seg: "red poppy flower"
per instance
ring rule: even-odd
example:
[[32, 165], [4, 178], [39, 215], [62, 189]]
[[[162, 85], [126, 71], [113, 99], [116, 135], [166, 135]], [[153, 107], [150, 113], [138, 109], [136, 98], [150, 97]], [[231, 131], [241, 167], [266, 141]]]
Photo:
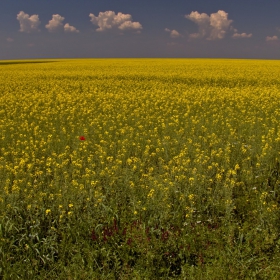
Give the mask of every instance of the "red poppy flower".
[[82, 141], [86, 140], [84, 136], [80, 136], [79, 139]]

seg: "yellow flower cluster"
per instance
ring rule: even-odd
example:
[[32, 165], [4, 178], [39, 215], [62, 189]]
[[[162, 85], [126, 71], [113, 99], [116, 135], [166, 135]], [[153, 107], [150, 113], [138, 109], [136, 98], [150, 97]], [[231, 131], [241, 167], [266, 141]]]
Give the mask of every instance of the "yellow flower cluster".
[[[134, 205], [131, 213], [136, 214], [154, 207], [159, 211], [180, 205], [181, 209], [187, 209], [187, 216], [193, 213], [195, 204], [220, 199], [226, 205], [232, 205], [231, 194], [234, 188], [242, 188], [240, 182], [257, 182], [271, 163], [279, 161], [280, 135], [279, 125], [280, 113], [279, 61], [206, 60], [178, 59], [128, 59], [90, 60], [58, 60], [51, 63], [7, 65], [1, 66], [0, 89], [0, 171], [1, 191], [0, 204], [9, 203], [15, 199], [25, 199], [27, 210], [46, 202], [45, 214], [50, 215], [53, 211], [52, 205], [57, 204], [61, 217], [67, 212], [70, 217], [78, 209], [86, 209], [87, 205], [99, 206], [112, 198], [124, 200], [124, 193], [130, 196], [130, 203]], [[261, 203], [266, 204], [266, 195], [262, 192]]]

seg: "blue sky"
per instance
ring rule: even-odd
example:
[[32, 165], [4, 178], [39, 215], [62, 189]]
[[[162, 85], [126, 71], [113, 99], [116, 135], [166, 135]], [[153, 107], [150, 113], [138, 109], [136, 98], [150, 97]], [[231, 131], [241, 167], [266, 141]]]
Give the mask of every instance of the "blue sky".
[[0, 59], [57, 58], [134, 57], [200, 57], [280, 59], [280, 0], [130, 0], [0, 0]]

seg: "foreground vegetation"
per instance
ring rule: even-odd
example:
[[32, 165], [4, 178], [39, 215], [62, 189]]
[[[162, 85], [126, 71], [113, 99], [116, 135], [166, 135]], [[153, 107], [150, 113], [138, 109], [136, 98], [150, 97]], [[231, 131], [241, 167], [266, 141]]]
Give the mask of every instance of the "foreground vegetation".
[[248, 279], [280, 279], [280, 222], [279, 218], [280, 188], [280, 128], [280, 61], [173, 59], [96, 59], [92, 60], [69, 60], [1, 62], [0, 93], [0, 279]]

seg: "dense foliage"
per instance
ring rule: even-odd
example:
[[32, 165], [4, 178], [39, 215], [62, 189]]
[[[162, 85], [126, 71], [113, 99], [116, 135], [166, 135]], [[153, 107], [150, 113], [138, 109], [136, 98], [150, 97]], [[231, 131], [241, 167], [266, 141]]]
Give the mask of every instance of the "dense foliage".
[[280, 231], [279, 209], [280, 197], [280, 128], [280, 61], [183, 59], [89, 59], [82, 60], [16, 61], [0, 62], [0, 279], [7, 279], [266, 279], [280, 279], [279, 261]]

